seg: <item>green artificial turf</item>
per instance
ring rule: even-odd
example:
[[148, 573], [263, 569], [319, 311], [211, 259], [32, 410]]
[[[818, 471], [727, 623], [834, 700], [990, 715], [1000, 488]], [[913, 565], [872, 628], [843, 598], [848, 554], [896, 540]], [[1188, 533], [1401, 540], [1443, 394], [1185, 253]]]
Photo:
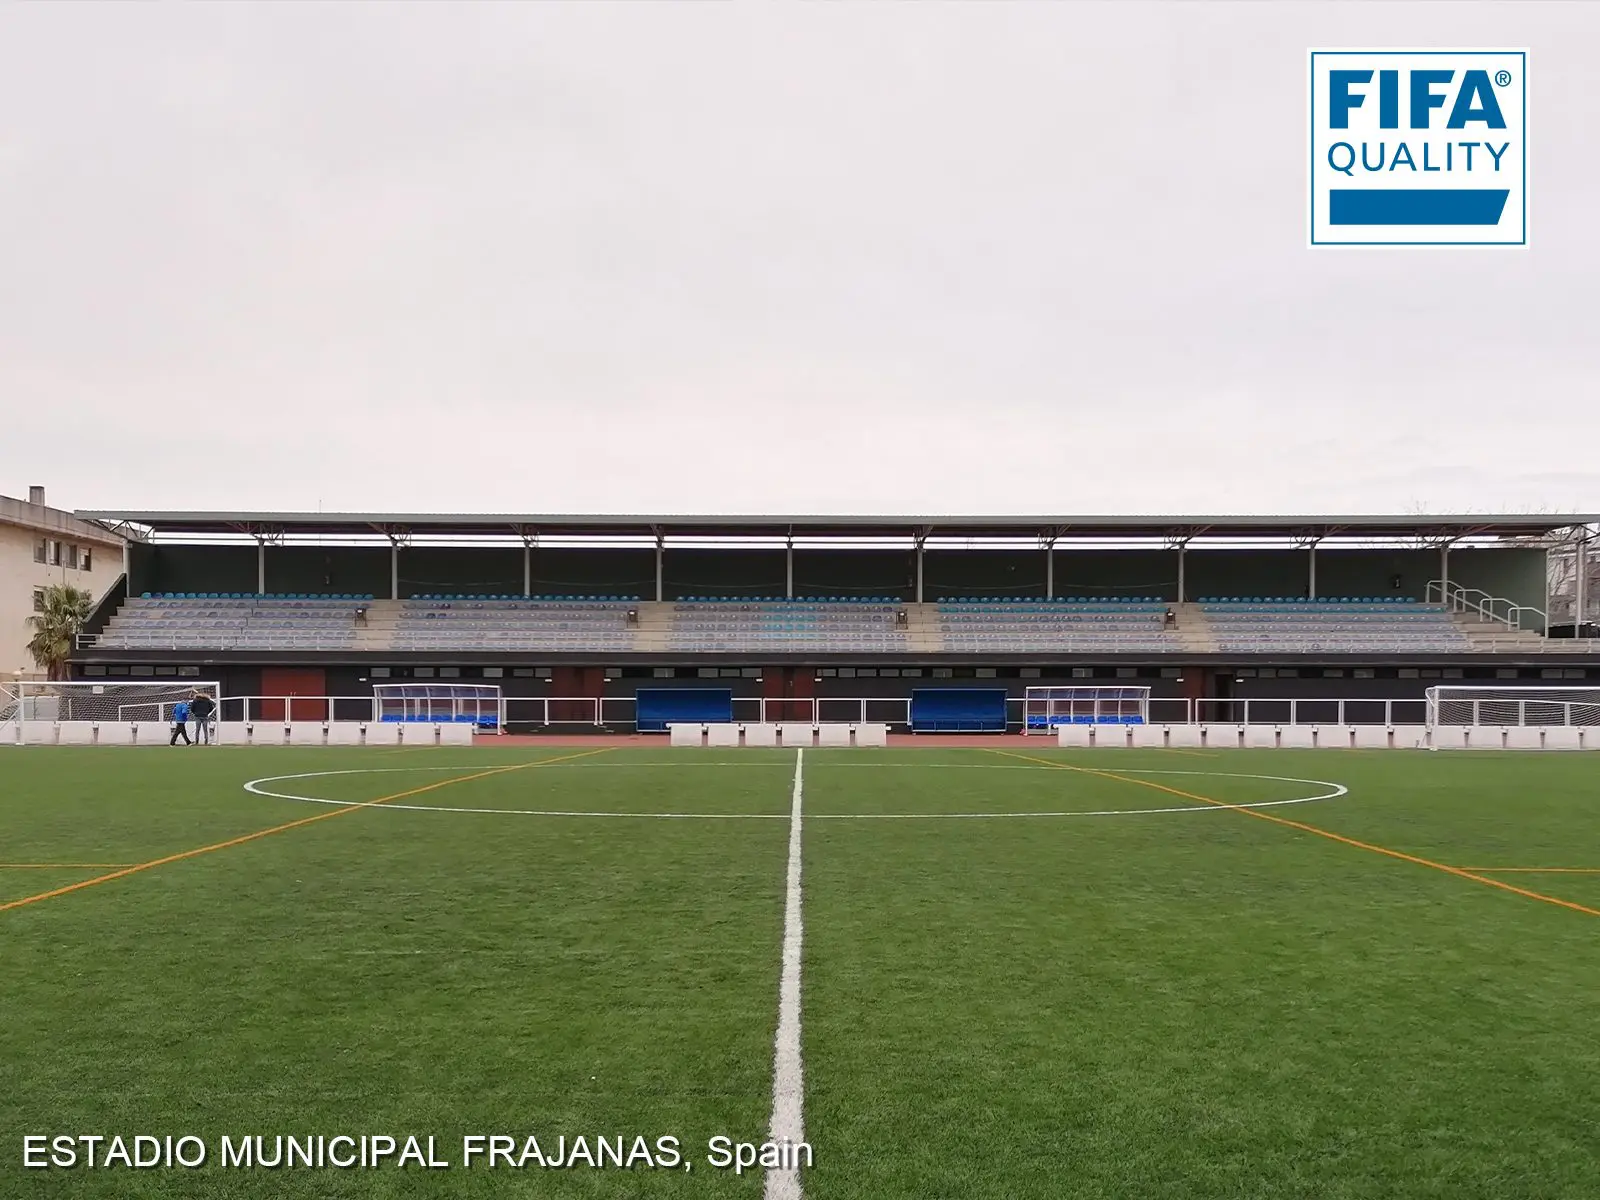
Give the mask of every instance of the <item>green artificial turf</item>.
[[[1470, 868], [1516, 887], [1600, 911], [1600, 873], [1498, 873], [1506, 867], [1600, 868], [1599, 762], [1586, 755], [1386, 752], [1098, 752], [1027, 748], [1022, 758], [976, 749], [808, 751], [805, 770], [803, 1043], [811, 1200], [1390, 1198], [1592, 1200], [1600, 1191], [1593, 1113], [1600, 1109], [1600, 918], [1411, 861]], [[644, 750], [40, 749], [0, 754], [0, 863], [138, 864], [307, 822], [0, 913], [0, 1197], [515, 1197], [760, 1196], [762, 1175], [713, 1169], [705, 1145], [712, 1135], [761, 1142], [770, 1114], [793, 751], [661, 749]], [[432, 1134], [452, 1169], [241, 1170], [214, 1165], [221, 1137], [255, 1134]], [[693, 1170], [463, 1168], [466, 1133], [536, 1136], [677, 1137]], [[213, 1149], [203, 1170], [23, 1170], [22, 1136], [43, 1133], [196, 1134]], [[0, 905], [118, 869], [0, 866]], [[248, 794], [247, 780], [308, 773], [260, 787], [333, 805]], [[1349, 794], [1305, 804], [1274, 804], [1337, 789]]]

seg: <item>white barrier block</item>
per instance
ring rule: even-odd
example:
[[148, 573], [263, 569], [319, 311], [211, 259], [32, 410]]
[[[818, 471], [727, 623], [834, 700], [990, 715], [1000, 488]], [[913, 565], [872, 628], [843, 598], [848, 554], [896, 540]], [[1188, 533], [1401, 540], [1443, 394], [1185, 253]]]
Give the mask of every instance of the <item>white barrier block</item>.
[[846, 746], [851, 745], [851, 726], [847, 723], [821, 723], [817, 728], [817, 741], [819, 746], [827, 746], [831, 747]]
[[322, 722], [303, 722], [289, 722], [284, 727], [284, 741], [288, 744], [299, 746], [320, 746], [326, 743], [326, 730]]
[[1166, 735], [1165, 745], [1170, 748], [1199, 748], [1201, 744], [1201, 727], [1197, 725], [1172, 725], [1163, 727]]
[[[251, 726], [245, 722], [217, 722], [212, 724], [213, 740], [218, 745], [245, 745], [251, 740]], [[102, 727], [101, 736], [103, 744], [105, 740], [106, 730]]]
[[1063, 747], [1080, 748], [1086, 748], [1092, 745], [1090, 733], [1094, 726], [1084, 725], [1064, 724], [1057, 727], [1058, 737], [1058, 745]]
[[171, 725], [160, 722], [136, 722], [131, 727], [133, 744], [140, 746], [166, 745], [171, 737]]
[[778, 745], [778, 726], [774, 724], [753, 724], [745, 726], [744, 746], [755, 746], [772, 747]]
[[1314, 748], [1320, 746], [1322, 728], [1314, 725], [1288, 725], [1279, 728], [1279, 748]]
[[865, 723], [854, 725], [855, 739], [855, 745], [859, 747], [866, 746], [882, 747], [887, 745], [888, 725], [880, 723]]
[[1126, 725], [1127, 745], [1131, 748], [1157, 748], [1164, 747], [1165, 741], [1162, 730], [1159, 726], [1141, 725]]
[[669, 737], [669, 744], [673, 746], [686, 746], [698, 747], [704, 744], [704, 727], [697, 723], [670, 723], [668, 727]]
[[437, 726], [427, 723], [401, 722], [397, 724], [400, 744], [404, 746], [433, 746], [438, 744]]
[[717, 747], [731, 747], [740, 745], [740, 726], [733, 723], [713, 723], [706, 726], [706, 745]]
[[1406, 725], [1397, 724], [1389, 727], [1390, 743], [1391, 748], [1408, 750], [1428, 745], [1429, 728], [1424, 724]]
[[1543, 731], [1540, 727], [1520, 726], [1504, 728], [1504, 745], [1505, 749], [1534, 750], [1541, 749], [1543, 744], [1541, 735]]
[[339, 721], [330, 723], [327, 727], [327, 745], [360, 745], [362, 727], [360, 722], [350, 721]]
[[1543, 749], [1548, 750], [1578, 750], [1582, 748], [1581, 730], [1577, 727], [1559, 726], [1544, 728]]
[[24, 744], [33, 745], [55, 745], [57, 738], [57, 727], [53, 721], [30, 721], [21, 721], [21, 739]]
[[127, 722], [118, 722], [101, 723], [98, 729], [98, 745], [128, 746], [132, 743], [132, 728]]
[[392, 746], [398, 744], [400, 725], [396, 722], [379, 722], [370, 723], [366, 726], [365, 745], [371, 746], [375, 745]]
[[778, 728], [782, 745], [786, 747], [810, 747], [813, 743], [814, 727], [808, 723], [779, 723]]
[[463, 745], [468, 746], [473, 745], [474, 727], [471, 723], [463, 722], [450, 722], [436, 725], [438, 744], [443, 745]]
[[1276, 748], [1278, 744], [1278, 727], [1271, 725], [1249, 725], [1243, 727], [1244, 743], [1247, 747], [1258, 748]]
[[89, 745], [94, 743], [95, 725], [88, 721], [68, 721], [60, 723], [58, 730], [58, 744], [67, 745]]

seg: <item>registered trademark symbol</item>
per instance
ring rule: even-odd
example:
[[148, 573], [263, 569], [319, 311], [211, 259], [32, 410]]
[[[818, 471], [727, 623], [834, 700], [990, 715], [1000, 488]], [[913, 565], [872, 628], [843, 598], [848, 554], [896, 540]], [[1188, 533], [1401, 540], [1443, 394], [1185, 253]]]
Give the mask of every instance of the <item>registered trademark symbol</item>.
[[1496, 85], [1503, 87], [1508, 85], [1512, 82], [1512, 77], [1509, 71], [1501, 70], [1496, 73], [1495, 78]]

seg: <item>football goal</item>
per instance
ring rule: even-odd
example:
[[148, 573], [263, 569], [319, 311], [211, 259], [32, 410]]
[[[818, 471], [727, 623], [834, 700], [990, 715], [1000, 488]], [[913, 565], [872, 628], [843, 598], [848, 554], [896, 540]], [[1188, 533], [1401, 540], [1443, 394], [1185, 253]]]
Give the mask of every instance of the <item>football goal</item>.
[[503, 727], [503, 697], [499, 685], [461, 684], [377, 684], [373, 686], [374, 712], [377, 719], [384, 722], [465, 723], [481, 728], [499, 730]]
[[1151, 688], [1147, 686], [1030, 686], [1025, 689], [1023, 731], [1027, 733], [1047, 732], [1061, 725], [1082, 724], [1143, 724], [1147, 722]]
[[1511, 687], [1440, 685], [1426, 690], [1426, 719], [1428, 726], [1600, 726], [1600, 687]]
[[216, 722], [216, 705], [220, 703], [220, 687], [216, 681], [168, 680], [162, 681], [94, 682], [15, 681], [0, 694], [0, 742], [14, 742], [52, 744], [59, 740], [81, 740], [71, 735], [61, 739], [57, 727], [90, 731], [94, 726], [129, 726], [171, 723], [176, 704], [190, 701], [197, 693], [209, 696], [214, 703], [212, 721]]

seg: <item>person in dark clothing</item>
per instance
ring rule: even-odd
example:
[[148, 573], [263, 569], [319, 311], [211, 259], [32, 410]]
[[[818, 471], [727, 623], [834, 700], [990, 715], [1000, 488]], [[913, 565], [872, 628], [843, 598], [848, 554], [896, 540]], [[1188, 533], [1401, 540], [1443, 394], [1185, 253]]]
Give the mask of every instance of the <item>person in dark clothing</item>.
[[176, 745], [181, 736], [185, 745], [192, 744], [187, 731], [187, 723], [190, 713], [189, 703], [185, 701], [179, 701], [173, 707], [173, 726], [169, 745]]
[[210, 722], [215, 712], [215, 702], [207, 695], [197, 692], [188, 704], [189, 711], [196, 724], [195, 744], [211, 744]]

